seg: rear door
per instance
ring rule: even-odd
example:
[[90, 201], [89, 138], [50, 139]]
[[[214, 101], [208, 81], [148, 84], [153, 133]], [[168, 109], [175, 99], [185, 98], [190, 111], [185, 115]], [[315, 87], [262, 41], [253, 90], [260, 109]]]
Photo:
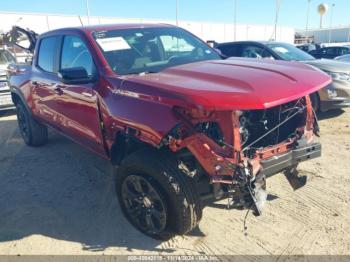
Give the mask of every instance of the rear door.
[[[65, 84], [61, 82], [55, 87], [58, 91], [55, 101], [57, 112], [57, 117], [56, 121], [61, 128], [63, 132], [79, 143], [100, 154], [105, 156], [105, 150], [102, 136], [97, 93], [95, 90], [95, 83], [79, 84]], [[59, 69], [65, 69], [83, 67], [91, 77], [97, 79], [97, 70], [92, 56], [87, 44], [80, 35], [71, 34], [62, 36], [62, 42], [60, 58]]]
[[57, 74], [58, 70], [59, 49], [61, 36], [55, 35], [46, 37], [40, 39], [39, 45], [32, 72], [32, 76], [29, 84], [32, 88], [33, 113], [48, 123], [53, 126], [57, 126], [56, 119], [57, 105], [56, 107], [55, 99], [57, 95], [56, 85], [60, 82]]

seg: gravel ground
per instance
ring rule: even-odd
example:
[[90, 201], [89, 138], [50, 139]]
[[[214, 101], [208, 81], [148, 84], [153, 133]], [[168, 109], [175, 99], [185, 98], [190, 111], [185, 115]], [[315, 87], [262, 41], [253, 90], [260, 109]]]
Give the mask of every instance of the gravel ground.
[[15, 115], [10, 112], [0, 117], [0, 255], [17, 254], [25, 255], [38, 254], [63, 255], [90, 254], [170, 254], [183, 255], [208, 254], [225, 255], [246, 254], [255, 255], [268, 254], [281, 255], [304, 254], [350, 254], [350, 193], [350, 110], [329, 112], [320, 116], [323, 151], [323, 157], [301, 164], [300, 169], [302, 174], [307, 175], [308, 181], [306, 186], [296, 191], [292, 190], [284, 176], [278, 175], [268, 179], [269, 200], [262, 217], [247, 216], [247, 230], [244, 232], [243, 223], [246, 212], [225, 209], [226, 201], [220, 201], [205, 209], [199, 229], [184, 237], [177, 237], [166, 242], [155, 241], [136, 231], [123, 217], [115, 195], [112, 180], [112, 168], [110, 164], [56, 133], [51, 132], [49, 144], [41, 148], [30, 148], [24, 145], [18, 131]]

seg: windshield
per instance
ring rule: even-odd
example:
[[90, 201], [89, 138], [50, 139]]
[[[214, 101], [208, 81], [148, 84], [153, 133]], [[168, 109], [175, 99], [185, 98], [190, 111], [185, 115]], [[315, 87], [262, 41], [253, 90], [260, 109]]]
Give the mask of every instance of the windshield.
[[167, 28], [149, 28], [127, 29], [95, 32], [94, 37], [100, 48], [105, 58], [113, 71], [120, 75], [158, 72], [166, 68], [178, 65], [207, 60], [220, 59], [220, 56], [207, 45], [184, 30], [177, 28], [165, 27]]
[[15, 63], [15, 59], [8, 51], [4, 50], [0, 50], [0, 64], [6, 64]]
[[267, 43], [269, 44], [265, 44], [270, 48], [278, 55], [283, 59], [289, 61], [299, 61], [314, 60], [315, 58], [307, 53], [299, 49], [292, 45], [283, 43]]

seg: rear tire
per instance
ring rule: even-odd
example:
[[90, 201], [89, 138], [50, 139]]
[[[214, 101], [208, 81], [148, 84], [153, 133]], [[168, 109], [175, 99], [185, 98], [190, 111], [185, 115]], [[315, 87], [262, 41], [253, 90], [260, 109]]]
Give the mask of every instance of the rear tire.
[[[177, 234], [182, 235], [188, 233], [197, 226], [202, 216], [202, 204], [199, 195], [192, 178], [181, 171], [178, 167], [178, 160], [171, 153], [163, 151], [158, 151], [154, 149], [142, 149], [126, 157], [122, 162], [120, 167], [117, 171], [116, 182], [117, 193], [122, 211], [128, 219], [131, 224], [135, 226], [138, 230], [153, 238], [165, 240], [170, 238]], [[157, 214], [162, 213], [161, 218], [158, 222], [152, 215], [153, 226], [146, 226], [147, 214], [151, 213], [153, 204], [157, 209]], [[138, 180], [142, 190], [135, 190], [132, 180]], [[126, 197], [125, 188], [131, 189], [130, 197]], [[135, 209], [138, 209], [136, 216]], [[157, 225], [156, 230], [154, 225]]]
[[25, 107], [21, 102], [20, 102], [16, 104], [17, 114], [18, 126], [22, 137], [25, 143], [29, 146], [36, 147], [41, 146], [47, 143], [48, 139], [48, 131], [47, 127], [41, 124], [33, 118]]

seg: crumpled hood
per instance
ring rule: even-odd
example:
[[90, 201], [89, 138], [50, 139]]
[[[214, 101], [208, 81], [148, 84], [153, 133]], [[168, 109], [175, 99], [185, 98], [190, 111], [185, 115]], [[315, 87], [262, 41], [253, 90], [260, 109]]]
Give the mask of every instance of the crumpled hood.
[[186, 103], [193, 106], [205, 109], [222, 110], [253, 109], [263, 109], [289, 102], [318, 90], [331, 82], [330, 77], [321, 71], [297, 62], [292, 62], [238, 58], [223, 60], [216, 60], [187, 64], [166, 69], [158, 73], [126, 77], [118, 90], [122, 94], [160, 102], [176, 104], [176, 100], [181, 104]]
[[304, 61], [304, 63], [315, 66], [316, 67], [322, 70], [330, 72], [345, 73], [350, 73], [350, 64], [348, 63], [335, 60], [325, 59], [316, 59], [314, 60]]

